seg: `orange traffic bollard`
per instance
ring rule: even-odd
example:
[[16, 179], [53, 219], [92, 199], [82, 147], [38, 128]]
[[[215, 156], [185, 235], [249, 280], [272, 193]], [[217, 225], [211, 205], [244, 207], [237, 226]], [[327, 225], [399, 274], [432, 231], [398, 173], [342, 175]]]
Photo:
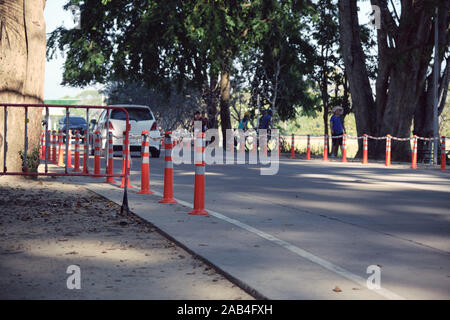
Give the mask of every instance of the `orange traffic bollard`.
[[78, 131], [76, 131], [75, 134], [75, 140], [74, 159], [74, 172], [78, 172], [81, 171], [80, 168], [80, 143], [79, 145], [80, 139], [80, 135]]
[[[124, 175], [122, 178], [122, 182], [120, 186], [122, 188], [126, 187], [125, 186], [125, 177], [127, 170], [129, 170], [131, 166], [131, 160], [129, 146], [129, 141], [127, 140], [126, 131], [124, 131], [123, 134], [123, 145], [122, 149], [123, 153], [122, 170], [122, 174]], [[133, 187], [130, 183], [130, 179], [126, 179], [128, 180], [127, 188], [133, 188]]]
[[417, 169], [417, 137], [415, 134], [413, 137], [412, 158], [411, 168], [413, 169]]
[[52, 133], [52, 157], [51, 161], [55, 164], [57, 163], [57, 147], [56, 134], [56, 130], [53, 130]]
[[307, 138], [307, 149], [306, 158], [307, 160], [311, 160], [311, 149], [310, 140], [310, 136], [308, 133]]
[[294, 134], [292, 134], [291, 143], [291, 155], [290, 157], [291, 159], [295, 158], [295, 138]]
[[[111, 175], [115, 174], [114, 173], [114, 168], [113, 170], [114, 165], [114, 161], [113, 142], [113, 134], [112, 132], [108, 132], [108, 161], [106, 170], [106, 174]], [[105, 183], [117, 183], [112, 176], [108, 176], [105, 181]]]
[[389, 167], [390, 165], [391, 167], [391, 136], [388, 134], [386, 137], [386, 161], [385, 166]]
[[446, 151], [445, 140], [446, 140], [445, 136], [442, 136], [441, 139], [442, 139], [441, 144], [441, 171], [445, 171], [446, 169]]
[[363, 137], [363, 157], [362, 164], [367, 164], [368, 162], [368, 138], [367, 134], [364, 134]]
[[61, 130], [59, 130], [58, 135], [58, 161], [57, 165], [60, 166], [64, 166], [64, 159], [63, 142], [63, 134]]
[[[163, 203], [178, 203], [173, 197], [173, 173], [172, 150], [172, 142], [171, 137], [172, 131], [165, 132], [165, 158], [164, 181], [164, 190], [163, 199], [158, 202]], [[195, 139], [194, 142], [195, 144]]]
[[69, 134], [67, 138], [69, 139], [68, 142], [67, 160], [67, 167], [69, 168], [73, 168], [72, 163], [72, 159], [71, 150], [72, 146], [71, 137], [71, 131], [69, 131]]
[[142, 143], [142, 150], [141, 155], [142, 159], [141, 166], [141, 188], [140, 192], [137, 193], [139, 194], [152, 194], [154, 193], [150, 190], [149, 181], [149, 143], [148, 139], [149, 133], [148, 131], [142, 131], [143, 140]]
[[323, 157], [323, 161], [328, 161], [328, 136], [326, 133], [324, 136], [324, 148]]
[[188, 214], [195, 215], [206, 215], [210, 214], [205, 210], [204, 204], [205, 200], [205, 154], [204, 156], [205, 148], [205, 144], [204, 133], [198, 133], [197, 137], [200, 138], [200, 142], [197, 146], [195, 150], [195, 174], [194, 197], [194, 208]]
[[100, 172], [100, 131], [95, 131], [94, 136], [95, 134], [94, 147], [94, 175], [98, 175], [102, 174]]
[[347, 142], [347, 138], [346, 134], [343, 134], [342, 147], [342, 162], [347, 162], [347, 148], [346, 146]]
[[281, 157], [281, 135], [279, 135], [278, 138], [278, 157]]

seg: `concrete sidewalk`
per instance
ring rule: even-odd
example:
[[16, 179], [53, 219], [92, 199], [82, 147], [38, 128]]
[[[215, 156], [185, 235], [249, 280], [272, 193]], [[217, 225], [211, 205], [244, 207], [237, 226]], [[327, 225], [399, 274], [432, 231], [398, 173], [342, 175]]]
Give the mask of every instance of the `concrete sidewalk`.
[[[192, 216], [188, 214], [191, 208], [190, 204], [179, 200], [178, 204], [167, 205], [158, 203], [162, 196], [158, 191], [151, 195], [137, 195], [138, 188], [131, 188], [128, 194], [130, 209], [136, 215], [148, 221], [183, 247], [207, 261], [213, 264], [231, 280], [256, 297], [272, 299], [382, 299], [386, 297], [368, 289], [360, 283], [365, 279], [358, 279], [359, 283], [352, 281], [302, 257], [288, 250], [280, 250], [280, 244], [263, 238], [260, 234], [246, 230], [241, 226], [231, 223], [225, 219], [218, 218], [214, 212], [208, 216]], [[68, 178], [74, 180], [100, 195], [121, 205], [123, 194], [123, 190], [114, 185], [99, 183], [87, 183], [86, 179]]]

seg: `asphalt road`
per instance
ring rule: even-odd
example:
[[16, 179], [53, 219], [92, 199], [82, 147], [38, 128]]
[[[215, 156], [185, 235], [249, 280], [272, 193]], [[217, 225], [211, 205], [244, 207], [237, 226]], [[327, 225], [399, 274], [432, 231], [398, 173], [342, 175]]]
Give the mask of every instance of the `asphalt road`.
[[[407, 166], [386, 168], [381, 164], [369, 164], [310, 161], [281, 158], [278, 174], [270, 176], [260, 176], [260, 165], [211, 165], [206, 167], [206, 209], [212, 213], [210, 217], [189, 216], [187, 206], [193, 202], [194, 164], [174, 165], [174, 197], [183, 203], [176, 205], [163, 205], [157, 203], [163, 190], [164, 157], [158, 159], [150, 158], [150, 187], [158, 194], [150, 196], [137, 195], [134, 190], [130, 194], [130, 203], [132, 208], [179, 241], [249, 287], [266, 297], [276, 299], [401, 299], [450, 299], [450, 173], [432, 169], [411, 170]], [[364, 283], [371, 274], [366, 272], [370, 265], [380, 267], [381, 290], [369, 290]], [[132, 157], [132, 183], [138, 192], [140, 183], [140, 159]], [[119, 199], [121, 194], [103, 190], [108, 196]], [[115, 158], [115, 168], [118, 173], [122, 160]], [[107, 189], [90, 185], [91, 189]]]

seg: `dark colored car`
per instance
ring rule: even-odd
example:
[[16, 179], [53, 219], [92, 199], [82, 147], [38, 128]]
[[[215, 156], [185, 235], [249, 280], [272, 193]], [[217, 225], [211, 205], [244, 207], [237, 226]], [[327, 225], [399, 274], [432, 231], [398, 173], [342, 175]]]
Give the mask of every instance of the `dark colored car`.
[[[69, 119], [69, 130], [75, 131], [75, 130], [79, 131], [83, 135], [88, 126], [86, 120], [82, 117], [74, 116], [70, 116]], [[65, 132], [66, 128], [66, 118], [64, 115], [59, 121], [59, 123], [58, 128]]]

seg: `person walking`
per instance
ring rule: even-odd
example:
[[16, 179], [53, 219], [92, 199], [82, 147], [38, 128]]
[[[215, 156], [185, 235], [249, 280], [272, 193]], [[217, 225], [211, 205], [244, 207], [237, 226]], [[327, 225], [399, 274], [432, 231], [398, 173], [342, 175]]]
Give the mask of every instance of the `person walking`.
[[[344, 134], [345, 132], [345, 128], [342, 119], [343, 109], [341, 106], [337, 106], [332, 109], [333, 114], [331, 118], [330, 119], [330, 124], [331, 132], [332, 136], [340, 136]], [[337, 156], [338, 150], [340, 145], [341, 151], [342, 154], [342, 137], [339, 138], [332, 138], [332, 143], [331, 158], [336, 158]]]

